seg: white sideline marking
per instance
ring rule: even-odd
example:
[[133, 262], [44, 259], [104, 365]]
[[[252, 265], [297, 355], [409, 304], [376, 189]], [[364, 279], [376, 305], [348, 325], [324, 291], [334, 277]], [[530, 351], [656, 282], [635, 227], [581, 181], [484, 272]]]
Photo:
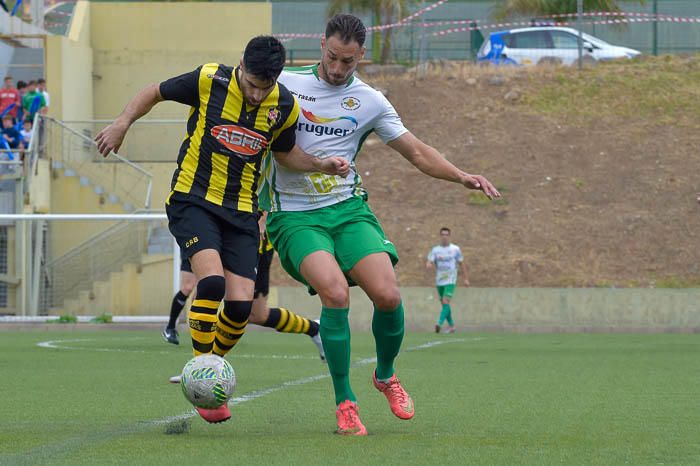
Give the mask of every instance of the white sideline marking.
[[[56, 460], [59, 455], [75, 452], [87, 446], [94, 446], [98, 443], [110, 441], [116, 437], [138, 433], [154, 426], [161, 426], [169, 423], [188, 419], [196, 415], [196, 411], [192, 410], [181, 414], [148, 421], [142, 421], [135, 424], [120, 426], [116, 426], [112, 429], [94, 432], [83, 436], [65, 439], [57, 442], [42, 445], [14, 454], [0, 454], [0, 463], [9, 462], [39, 464]], [[236, 405], [255, 400], [284, 389], [311, 383], [331, 376], [327, 373], [317, 375], [285, 382], [278, 385], [253, 391], [230, 400], [229, 404]], [[403, 351], [417, 351], [445, 344], [469, 341], [480, 341], [485, 339], [480, 337], [444, 340], [436, 340], [404, 349]], [[87, 341], [85, 339], [77, 340], [57, 340], [42, 342], [38, 346], [54, 349], [56, 342], [66, 342]], [[375, 362], [377, 358], [364, 358], [353, 363], [352, 367], [363, 366]], [[82, 350], [90, 348], [78, 348]]]
[[[331, 377], [329, 373], [326, 373], [285, 382], [278, 385], [254, 391], [241, 396], [230, 399], [228, 404], [233, 406], [257, 399], [288, 388], [303, 385]], [[437, 340], [405, 349], [404, 351], [416, 351], [446, 344], [469, 341], [479, 341], [484, 339], [480, 337], [463, 339]], [[175, 421], [187, 419], [196, 415], [196, 411], [192, 410], [185, 413], [147, 422], [147, 424], [154, 425], [163, 425]], [[351, 367], [358, 367], [368, 365], [376, 362], [376, 357], [360, 359], [351, 364]]]
[[[104, 341], [107, 339], [62, 339], [58, 340], [43, 341], [36, 344], [39, 347], [51, 349], [104, 352], [134, 353], [149, 354], [176, 354], [172, 351], [154, 351], [138, 350], [115, 348], [101, 348], [70, 346], [65, 345], [65, 343], [90, 342], [97, 341]], [[269, 354], [263, 355], [239, 353], [235, 355], [235, 359], [259, 359], [302, 360], [319, 360], [318, 356], [300, 355], [288, 354], [290, 355]], [[131, 338], [131, 340], [141, 340], [144, 338]], [[118, 340], [123, 342], [123, 339]]]

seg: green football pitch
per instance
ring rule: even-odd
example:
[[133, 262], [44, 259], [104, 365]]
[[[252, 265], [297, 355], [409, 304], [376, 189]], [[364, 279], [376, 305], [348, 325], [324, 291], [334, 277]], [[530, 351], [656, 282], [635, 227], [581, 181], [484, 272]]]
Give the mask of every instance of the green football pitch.
[[554, 464], [700, 464], [700, 341], [696, 335], [568, 334], [453, 334], [408, 333], [397, 365], [398, 373], [415, 402], [417, 416], [409, 422], [393, 418], [383, 397], [371, 385], [373, 342], [370, 333], [354, 333], [352, 383], [359, 400], [361, 417], [370, 434], [362, 439], [332, 435], [335, 424], [331, 382], [307, 336], [251, 331], [229, 357], [239, 378], [230, 422], [211, 426], [193, 414], [179, 387], [167, 384], [167, 377], [177, 373], [190, 356], [187, 343], [177, 347], [163, 343], [158, 330], [104, 330], [68, 332], [56, 331], [0, 331], [0, 464], [354, 464], [473, 464], [477, 465]]

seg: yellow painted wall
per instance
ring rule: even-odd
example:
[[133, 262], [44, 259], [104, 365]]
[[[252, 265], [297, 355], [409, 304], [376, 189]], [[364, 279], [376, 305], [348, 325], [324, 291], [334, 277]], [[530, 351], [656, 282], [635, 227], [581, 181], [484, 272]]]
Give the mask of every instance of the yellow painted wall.
[[[238, 63], [248, 40], [254, 36], [271, 33], [271, 3], [120, 3], [91, 3], [91, 42], [94, 53], [94, 111], [96, 118], [114, 118], [136, 92], [145, 86], [194, 69], [202, 63], [219, 62], [234, 65]], [[183, 118], [187, 115], [181, 105], [170, 103], [159, 104], [150, 114], [148, 118]]]
[[46, 76], [48, 89], [51, 95], [51, 105], [49, 109], [49, 115], [62, 120], [93, 119], [93, 51], [90, 45], [90, 9], [87, 1], [79, 1], [76, 5], [75, 11], [68, 37], [60, 36], [47, 36], [46, 43]]

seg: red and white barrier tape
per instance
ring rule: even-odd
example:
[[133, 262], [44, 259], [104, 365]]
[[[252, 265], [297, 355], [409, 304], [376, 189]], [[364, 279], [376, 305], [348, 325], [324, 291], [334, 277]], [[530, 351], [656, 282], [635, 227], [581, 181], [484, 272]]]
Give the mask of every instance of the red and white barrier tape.
[[[451, 28], [434, 32], [430, 36], [440, 36], [460, 32], [466, 32], [478, 29], [490, 29], [517, 26], [532, 26], [533, 21], [524, 21], [483, 24], [485, 20], [459, 20], [416, 23], [408, 24], [411, 20], [446, 3], [449, 0], [440, 0], [396, 23], [366, 28], [370, 31], [381, 30], [409, 26], [427, 28], [448, 25], [470, 25], [474, 23], [478, 25], [458, 28]], [[587, 18], [594, 17], [620, 17], [621, 19], [598, 20], [585, 22], [585, 24], [622, 24], [651, 22], [694, 23], [700, 23], [700, 17], [681, 17], [665, 15], [655, 15], [650, 13], [624, 12], [587, 12], [582, 15]], [[284, 42], [294, 39], [305, 38], [321, 38], [323, 33], [286, 33], [274, 35]], [[542, 16], [533, 22], [543, 22], [548, 19], [567, 18], [574, 18], [579, 16], [575, 13]], [[572, 25], [572, 22], [561, 22], [556, 25]]]
[[[581, 24], [593, 25], [614, 24], [647, 23], [656, 21], [663, 22], [686, 23], [700, 23], [700, 18], [694, 17], [668, 17], [660, 16], [656, 17], [652, 16], [648, 17], [629, 18], [591, 21], [585, 21]], [[451, 28], [434, 32], [429, 35], [433, 37], [438, 36], [444, 36], [450, 34], [462, 32], [469, 32], [474, 30], [493, 29], [508, 28], [516, 26], [521, 27], [533, 26], [533, 22], [529, 21], [515, 22], [488, 24], [486, 25], [480, 24], [476, 26], [470, 26], [458, 28]], [[556, 26], [575, 26], [577, 22], [558, 22]], [[466, 21], [461, 24], [471, 24], [473, 21]]]
[[[440, 0], [419, 10], [403, 19], [394, 23], [384, 25], [372, 26], [367, 28], [367, 32], [381, 31], [409, 25], [410, 21], [426, 12], [433, 10], [448, 2], [450, 0]], [[307, 38], [321, 38], [324, 33], [281, 33], [274, 36], [285, 42], [292, 39]]]

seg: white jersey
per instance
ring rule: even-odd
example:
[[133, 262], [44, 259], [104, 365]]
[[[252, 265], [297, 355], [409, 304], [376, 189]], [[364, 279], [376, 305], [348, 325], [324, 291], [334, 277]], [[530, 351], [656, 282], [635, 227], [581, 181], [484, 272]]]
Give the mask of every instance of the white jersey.
[[436, 267], [436, 286], [452, 285], [457, 283], [458, 271], [458, 264], [464, 261], [460, 248], [456, 245], [452, 243], [444, 247], [439, 245], [432, 248], [428, 256], [428, 261], [433, 262]]
[[339, 156], [349, 160], [351, 168], [350, 174], [345, 178], [317, 173], [305, 173], [287, 169], [276, 162], [273, 157], [268, 157], [271, 161], [263, 171], [267, 181], [267, 193], [262, 193], [263, 199], [270, 195], [270, 211], [304, 211], [317, 209], [341, 202], [353, 196], [365, 196], [361, 178], [355, 166], [355, 159], [364, 141], [373, 130], [385, 144], [407, 132], [394, 108], [382, 94], [354, 76], [345, 86], [333, 86], [318, 77], [318, 64], [306, 67], [290, 68], [282, 72], [279, 81], [297, 98], [301, 108], [296, 134], [296, 144], [308, 154], [318, 157]]

